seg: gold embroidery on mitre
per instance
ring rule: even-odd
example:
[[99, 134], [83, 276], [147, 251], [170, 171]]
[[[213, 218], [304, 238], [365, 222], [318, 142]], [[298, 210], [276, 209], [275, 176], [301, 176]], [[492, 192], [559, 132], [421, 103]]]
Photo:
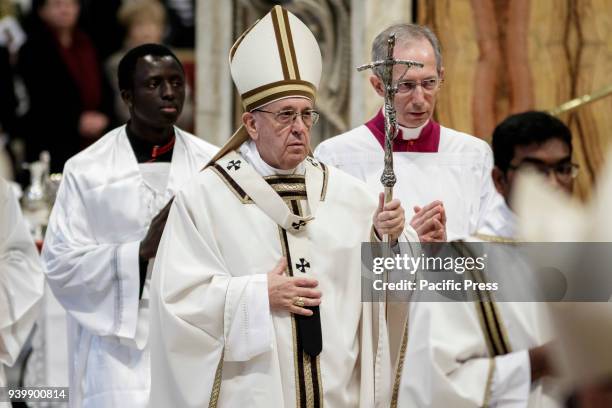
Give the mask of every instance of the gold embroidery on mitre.
[[314, 85], [308, 82], [295, 80], [290, 81], [279, 81], [261, 86], [245, 93], [241, 95], [242, 103], [245, 110], [249, 111], [273, 101], [285, 97], [304, 97], [314, 102], [316, 93]]

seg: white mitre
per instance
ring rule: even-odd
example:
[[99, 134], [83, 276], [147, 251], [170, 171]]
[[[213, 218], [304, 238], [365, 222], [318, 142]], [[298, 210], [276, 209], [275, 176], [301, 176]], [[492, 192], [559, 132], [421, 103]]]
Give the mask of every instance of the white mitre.
[[[307, 26], [297, 17], [280, 6], [274, 6], [270, 12], [245, 31], [236, 41], [230, 51], [229, 60], [232, 78], [240, 95], [244, 111], [250, 111], [277, 100], [290, 97], [303, 97], [315, 101], [322, 70], [322, 58], [319, 46], [314, 36]], [[245, 129], [242, 125], [211, 161], [216, 161], [230, 151], [235, 150], [249, 137]]]

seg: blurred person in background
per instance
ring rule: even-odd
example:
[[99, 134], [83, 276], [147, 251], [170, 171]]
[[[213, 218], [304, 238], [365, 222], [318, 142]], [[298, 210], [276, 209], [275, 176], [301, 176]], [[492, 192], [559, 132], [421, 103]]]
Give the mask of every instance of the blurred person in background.
[[533, 111], [527, 111], [508, 116], [495, 129], [492, 136], [492, 146], [494, 157], [494, 165], [491, 175], [496, 189], [504, 199], [503, 203], [499, 203], [498, 213], [499, 217], [487, 219], [478, 232], [481, 238], [488, 238], [517, 239], [518, 222], [511, 204], [511, 197], [515, 187], [516, 175], [519, 170], [530, 169], [542, 175], [551, 187], [571, 195], [573, 191], [574, 180], [578, 173], [580, 167], [572, 161], [572, 137], [570, 129], [557, 118], [545, 112]]
[[14, 63], [16, 54], [25, 41], [25, 35], [15, 16], [16, 10], [11, 0], [0, 0], [0, 96], [0, 150], [0, 175], [8, 179], [13, 179], [15, 160], [10, 148], [10, 141], [19, 133], [17, 129], [17, 111], [18, 101], [15, 93], [14, 80]]
[[168, 30], [166, 38], [167, 43], [173, 47], [182, 48], [188, 48], [193, 49], [195, 45], [195, 0], [162, 0], [168, 16]]
[[8, 179], [12, 178], [13, 168], [12, 161], [9, 155], [8, 144], [16, 122], [16, 110], [17, 102], [14, 91], [12, 67], [9, 61], [9, 53], [6, 47], [0, 46], [0, 95], [3, 95], [0, 99], [0, 176]]
[[32, 6], [32, 23], [27, 31], [28, 39], [19, 54], [18, 71], [24, 82], [29, 98], [29, 109], [25, 117], [23, 129], [25, 136], [28, 161], [36, 160], [42, 150], [48, 150], [51, 155], [51, 172], [61, 172], [66, 160], [96, 140], [111, 126], [112, 102], [109, 89], [100, 71], [98, 57], [90, 38], [76, 26], [81, 6], [78, 0], [34, 0]]
[[122, 47], [123, 39], [125, 35], [123, 28], [117, 18], [117, 12], [121, 5], [132, 0], [80, 0], [81, 10], [79, 20], [79, 26], [88, 34], [96, 49], [98, 56], [101, 61], [105, 61], [111, 55]]

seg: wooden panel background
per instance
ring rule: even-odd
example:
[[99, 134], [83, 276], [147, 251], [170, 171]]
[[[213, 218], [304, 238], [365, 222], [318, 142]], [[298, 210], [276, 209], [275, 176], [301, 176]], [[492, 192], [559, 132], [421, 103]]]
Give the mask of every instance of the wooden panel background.
[[[530, 109], [549, 110], [568, 100], [600, 89], [612, 82], [612, 2], [605, 0], [418, 0], [417, 21], [433, 28], [442, 43], [446, 78], [439, 99], [436, 115], [442, 124], [477, 136], [489, 141], [494, 125], [510, 114]], [[612, 96], [560, 117], [573, 130], [574, 160], [582, 166], [576, 187], [576, 196], [588, 198], [607, 151], [612, 145]]]

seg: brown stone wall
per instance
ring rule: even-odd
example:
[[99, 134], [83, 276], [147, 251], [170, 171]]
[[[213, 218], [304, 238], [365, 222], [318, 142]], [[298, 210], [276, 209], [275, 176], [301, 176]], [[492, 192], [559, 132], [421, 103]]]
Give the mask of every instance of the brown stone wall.
[[[417, 21], [432, 27], [441, 39], [447, 78], [442, 89], [436, 115], [442, 124], [477, 136], [489, 141], [494, 125], [510, 114], [530, 109], [549, 110], [568, 100], [597, 90], [612, 83], [612, 6], [608, 0], [419, 0], [417, 7]], [[608, 97], [560, 117], [571, 127], [574, 137], [574, 160], [582, 166], [575, 193], [582, 198], [588, 197], [607, 150], [612, 146], [612, 97]]]

